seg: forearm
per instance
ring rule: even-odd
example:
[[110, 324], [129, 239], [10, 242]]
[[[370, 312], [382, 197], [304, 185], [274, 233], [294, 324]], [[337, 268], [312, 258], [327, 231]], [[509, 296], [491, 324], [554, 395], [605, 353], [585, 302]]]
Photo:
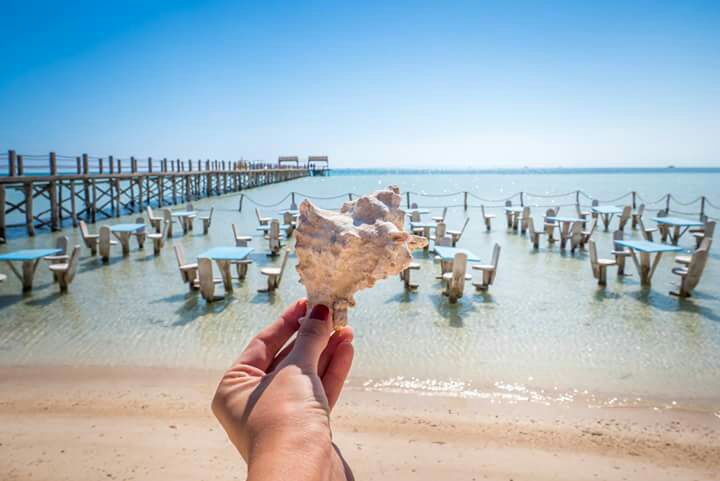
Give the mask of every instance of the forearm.
[[314, 437], [305, 434], [289, 436], [285, 435], [266, 437], [256, 441], [252, 447], [248, 462], [248, 481], [284, 481], [290, 479], [300, 481], [345, 481], [353, 478], [348, 469], [346, 476], [346, 468], [340, 454], [332, 444], [328, 436], [319, 435]]

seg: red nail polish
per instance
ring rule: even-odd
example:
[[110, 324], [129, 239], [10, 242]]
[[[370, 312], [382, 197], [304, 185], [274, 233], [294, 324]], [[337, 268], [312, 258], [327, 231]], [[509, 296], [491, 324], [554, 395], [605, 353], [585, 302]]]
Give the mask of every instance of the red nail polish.
[[329, 318], [330, 311], [328, 307], [321, 304], [319, 304], [314, 306], [310, 314], [310, 318], [320, 320], [328, 320]]

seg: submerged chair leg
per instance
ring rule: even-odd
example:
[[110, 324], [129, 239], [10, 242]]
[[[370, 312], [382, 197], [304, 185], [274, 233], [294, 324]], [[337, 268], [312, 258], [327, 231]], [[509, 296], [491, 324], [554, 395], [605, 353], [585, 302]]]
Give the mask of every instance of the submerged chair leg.
[[274, 291], [278, 287], [277, 276], [273, 275], [268, 275], [267, 278], [267, 287], [265, 288], [258, 289], [258, 292], [266, 293], [270, 293]]
[[607, 279], [606, 281], [607, 274], [607, 270], [605, 266], [598, 266], [598, 285], [602, 286], [606, 286], [607, 284]]
[[[210, 259], [202, 257], [198, 259], [198, 276], [201, 294], [208, 302], [212, 302], [215, 298], [214, 292], [215, 288], [212, 269], [212, 262]], [[190, 281], [191, 289], [193, 281]]]

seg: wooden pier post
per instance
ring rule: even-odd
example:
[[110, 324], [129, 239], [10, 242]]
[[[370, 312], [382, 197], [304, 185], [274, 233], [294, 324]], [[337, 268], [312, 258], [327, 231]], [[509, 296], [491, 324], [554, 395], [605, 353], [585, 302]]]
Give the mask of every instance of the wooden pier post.
[[114, 199], [115, 205], [114, 212], [115, 210], [115, 217], [119, 217], [122, 208], [121, 203], [121, 191], [120, 178], [115, 176], [114, 180], [115, 190], [116, 194]]
[[130, 162], [131, 176], [129, 180], [130, 184], [129, 186], [130, 192], [130, 199], [129, 204], [134, 212], [135, 206], [135, 177], [134, 175], [137, 171], [137, 167], [136, 160], [133, 155], [130, 158]]
[[5, 244], [6, 240], [6, 216], [5, 212], [6, 192], [4, 184], [0, 184], [0, 242]]
[[89, 163], [88, 154], [84, 153], [82, 155], [82, 164], [83, 184], [83, 188], [85, 208], [85, 219], [91, 220], [91, 209], [90, 188], [88, 174], [89, 176]]
[[23, 187], [25, 199], [25, 210], [26, 224], [28, 235], [32, 237], [35, 233], [33, 222], [33, 186], [32, 182], [24, 182]]
[[[73, 227], [77, 227], [78, 223], [77, 216], [76, 204], [75, 193], [75, 181], [70, 179], [69, 186], [70, 192], [71, 212]], [[79, 157], [77, 159], [79, 162]]]
[[520, 194], [520, 206], [523, 207], [524, 207], [524, 192], [521, 191]]
[[636, 191], [632, 191], [632, 206], [633, 210], [636, 209]]
[[109, 157], [108, 155], [109, 172], [110, 174], [114, 174], [114, 158], [111, 154]]
[[348, 193], [349, 202], [350, 201], [354, 200], [353, 199], [353, 195], [352, 193]]
[[92, 197], [91, 208], [90, 213], [91, 217], [90, 219], [92, 223], [96, 223], [97, 209], [97, 195], [96, 180], [92, 179], [91, 183], [92, 191]]
[[411, 204], [410, 203], [410, 191], [406, 192], [406, 198], [407, 208], [409, 209]]
[[239, 209], [238, 207], [239, 212], [242, 212], [242, 208], [243, 204], [244, 194], [241, 194], [239, 201]]
[[706, 198], [703, 194], [703, 196], [701, 196], [700, 217], [701, 222], [702, 221], [705, 221], [705, 210]]
[[668, 193], [666, 196], [666, 206], [665, 210], [666, 214], [669, 214], [670, 208], [671, 194]]
[[8, 176], [11, 177], [15, 177], [16, 175], [16, 170], [17, 158], [16, 151], [14, 150], [9, 150], [8, 153]]
[[143, 210], [143, 183], [144, 177], [141, 175], [137, 177], [138, 195], [138, 205], [137, 212], [142, 212]]
[[48, 193], [50, 198], [51, 210], [51, 230], [54, 231], [60, 230], [60, 207], [58, 201], [58, 193], [56, 175], [57, 177], [57, 158], [55, 152], [50, 152], [49, 157], [50, 178], [48, 189], [49, 189]]
[[76, 171], [78, 175], [81, 175], [82, 173], [82, 167], [81, 158], [80, 156], [76, 156]]
[[579, 209], [580, 205], [580, 190], [576, 190], [575, 197], [576, 203], [576, 205]]
[[24, 156], [22, 155], [17, 155], [17, 175], [19, 176], [23, 176], [24, 174]]

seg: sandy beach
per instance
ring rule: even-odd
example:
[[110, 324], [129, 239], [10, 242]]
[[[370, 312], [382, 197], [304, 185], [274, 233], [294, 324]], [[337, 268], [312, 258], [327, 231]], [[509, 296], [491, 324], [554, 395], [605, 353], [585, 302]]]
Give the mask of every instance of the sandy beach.
[[[547, 406], [526, 403], [501, 404], [478, 400], [371, 392], [350, 386], [344, 393], [334, 413], [335, 438], [359, 479], [572, 480], [678, 480], [713, 480], [720, 474], [720, 420], [711, 414], [653, 410], [646, 408], [591, 408], [580, 406]], [[209, 402], [221, 372], [181, 369], [26, 366], [0, 368], [0, 473], [3, 480], [183, 480], [244, 479], [245, 466], [210, 413]]]

